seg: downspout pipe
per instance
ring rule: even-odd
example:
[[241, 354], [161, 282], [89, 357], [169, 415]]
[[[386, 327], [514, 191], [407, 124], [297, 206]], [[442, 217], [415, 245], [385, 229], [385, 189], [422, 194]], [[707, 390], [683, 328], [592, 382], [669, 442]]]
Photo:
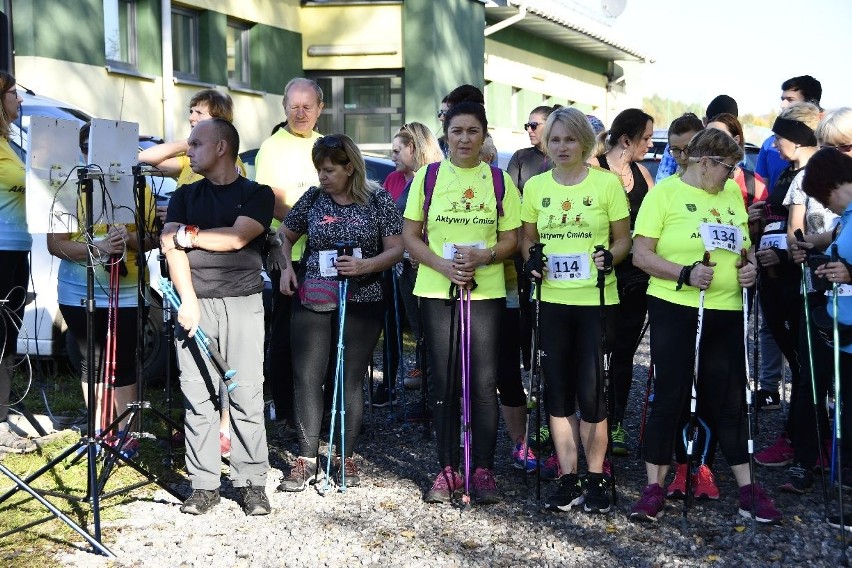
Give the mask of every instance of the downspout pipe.
[[174, 139], [174, 122], [172, 112], [172, 102], [174, 86], [172, 49], [172, 31], [171, 0], [161, 0], [161, 35], [162, 67], [162, 100], [163, 122], [163, 139], [167, 141]]

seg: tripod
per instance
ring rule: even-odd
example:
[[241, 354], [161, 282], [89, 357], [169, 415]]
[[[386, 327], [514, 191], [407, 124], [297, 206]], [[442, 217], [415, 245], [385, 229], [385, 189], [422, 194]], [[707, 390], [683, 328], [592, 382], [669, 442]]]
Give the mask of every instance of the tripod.
[[[110, 497], [154, 482], [178, 499], [183, 498], [158, 478], [118, 451], [128, 435], [126, 430], [116, 447], [106, 441], [106, 436], [129, 414], [129, 425], [141, 409], [151, 407], [147, 402], [142, 401], [142, 384], [141, 313], [137, 328], [137, 381], [139, 400], [130, 404], [128, 408], [99, 434], [95, 435], [96, 386], [94, 369], [95, 353], [95, 335], [94, 264], [87, 261], [86, 278], [86, 297], [84, 304], [86, 309], [87, 347], [87, 383], [89, 405], [87, 411], [87, 432], [76, 442], [38, 470], [24, 479], [19, 478], [1, 466], [0, 471], [14, 481], [17, 486], [0, 497], [1, 504], [21, 489], [33, 496], [51, 512], [51, 516], [32, 522], [1, 535], [6, 536], [45, 522], [55, 517], [60, 519], [89, 542], [97, 552], [108, 557], [115, 556], [102, 543], [100, 520], [100, 499]], [[70, 456], [76, 453], [87, 459], [87, 492], [82, 498], [53, 491], [37, 491], [30, 486], [32, 482]], [[92, 506], [94, 535], [75, 523], [44, 499], [41, 495], [51, 495], [74, 501], [87, 502]], [[93, 209], [93, 179], [103, 175], [81, 168], [78, 172], [78, 189], [84, 200], [85, 224], [85, 237], [87, 244], [92, 242], [94, 230]], [[116, 460], [129, 466], [146, 479], [115, 491], [102, 493]], [[137, 216], [137, 230], [144, 226], [144, 191], [140, 191], [138, 212], [142, 212], [142, 223]], [[100, 450], [105, 452], [107, 461], [99, 477], [97, 470], [97, 457]], [[143, 255], [137, 257], [140, 281], [144, 278]], [[144, 188], [144, 180], [135, 169], [137, 187]], [[171, 418], [151, 409], [167, 422], [174, 424]], [[140, 246], [144, 241], [144, 237], [139, 240]], [[142, 285], [138, 287], [141, 295]], [[141, 305], [145, 298], [140, 298]]]

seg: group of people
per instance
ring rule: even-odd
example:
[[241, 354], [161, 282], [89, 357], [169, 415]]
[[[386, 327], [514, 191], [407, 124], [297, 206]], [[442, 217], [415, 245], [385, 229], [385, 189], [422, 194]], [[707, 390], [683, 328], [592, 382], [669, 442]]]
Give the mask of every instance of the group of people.
[[[625, 418], [635, 352], [648, 323], [654, 380], [647, 423], [640, 426], [648, 482], [628, 516], [651, 523], [661, 518], [666, 497], [720, 498], [711, 467], [718, 443], [738, 485], [740, 514], [766, 524], [782, 519], [752, 467], [793, 465], [781, 490], [803, 493], [813, 485], [813, 469], [830, 463], [830, 432], [824, 402], [832, 387], [832, 349], [817, 322], [840, 320], [840, 371], [852, 367], [851, 284], [852, 235], [844, 222], [852, 203], [852, 108], [823, 112], [818, 81], [805, 75], [782, 84], [782, 110], [752, 172], [744, 161], [744, 135], [735, 100], [722, 94], [711, 102], [703, 119], [689, 113], [673, 121], [656, 179], [639, 163], [652, 145], [653, 117], [637, 108], [620, 112], [607, 130], [600, 120], [573, 108], [538, 106], [524, 125], [532, 147], [515, 152], [505, 173], [495, 166], [482, 91], [464, 84], [442, 100], [440, 139], [421, 123], [404, 124], [391, 140], [396, 169], [381, 185], [366, 178], [365, 162], [354, 140], [343, 134], [320, 135], [316, 130], [324, 95], [315, 81], [296, 77], [285, 86], [285, 117], [257, 153], [255, 181], [245, 178], [230, 98], [213, 90], [202, 91], [190, 102], [190, 137], [143, 152], [139, 157], [180, 180], [168, 206], [157, 212], [163, 224], [158, 241], [180, 300], [175, 339], [185, 411], [186, 464], [193, 491], [180, 510], [203, 515], [219, 502], [220, 456], [229, 451], [232, 481], [248, 516], [271, 512], [265, 488], [269, 466], [264, 411], [264, 375], [269, 382], [283, 438], [297, 440], [297, 456], [277, 490], [297, 493], [333, 470], [334, 479], [357, 487], [362, 477], [354, 457], [363, 416], [363, 381], [389, 310], [402, 310], [425, 349], [420, 368], [427, 383], [436, 438], [438, 475], [424, 497], [427, 502], [449, 502], [467, 490], [475, 503], [499, 501], [494, 469], [499, 418], [502, 411], [516, 467], [556, 480], [546, 508], [605, 513], [613, 508], [614, 458], [630, 452]], [[82, 298], [86, 263], [100, 261], [104, 305], [115, 291], [119, 318], [135, 318], [139, 306], [129, 291], [136, 274], [104, 276], [157, 243], [136, 237], [135, 226], [97, 225], [95, 241], [78, 232], [53, 232], [49, 250], [62, 259], [59, 288], [63, 314], [78, 341], [86, 343]], [[745, 338], [752, 303], [761, 307], [761, 389], [755, 398], [764, 410], [774, 405], [770, 368], [784, 355], [793, 377], [789, 417], [776, 445], [751, 456]], [[1, 292], [18, 312], [29, 239], [23, 219], [23, 165], [0, 139], [0, 180], [5, 192], [0, 254], [9, 256]], [[522, 372], [536, 356], [528, 347], [534, 319], [538, 322], [543, 404], [554, 449], [550, 456], [537, 455], [526, 426], [528, 402]], [[318, 444], [331, 380], [345, 387], [334, 462], [323, 467]], [[230, 394], [193, 338], [202, 328], [240, 377]], [[133, 401], [132, 347], [119, 346], [114, 411]], [[8, 324], [0, 374], [0, 417], [5, 417], [15, 332]], [[19, 110], [13, 77], [0, 73], [3, 131]], [[261, 269], [265, 266], [273, 282], [273, 310], [265, 349]], [[0, 418], [0, 445], [26, 452], [32, 442], [16, 436]], [[345, 373], [332, 377], [339, 340], [345, 348]], [[464, 434], [469, 460], [460, 457], [459, 435]], [[677, 465], [673, 482], [665, 484], [673, 456]], [[108, 321], [100, 317], [98, 335], [104, 337]], [[824, 290], [836, 293], [836, 313]]]

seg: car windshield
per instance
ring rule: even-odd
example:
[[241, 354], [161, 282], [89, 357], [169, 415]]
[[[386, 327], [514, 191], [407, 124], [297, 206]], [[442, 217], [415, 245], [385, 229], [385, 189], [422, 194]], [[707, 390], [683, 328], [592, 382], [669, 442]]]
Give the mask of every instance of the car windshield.
[[90, 120], [90, 117], [85, 113], [75, 109], [55, 106], [35, 105], [23, 103], [22, 108], [20, 126], [24, 132], [28, 131], [31, 116], [43, 116], [68, 120], [75, 120], [81, 124]]

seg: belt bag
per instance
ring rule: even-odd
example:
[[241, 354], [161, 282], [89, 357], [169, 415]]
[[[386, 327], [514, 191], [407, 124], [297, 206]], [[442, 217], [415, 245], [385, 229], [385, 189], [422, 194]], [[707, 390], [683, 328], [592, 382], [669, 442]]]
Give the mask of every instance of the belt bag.
[[318, 313], [323, 313], [330, 312], [338, 308], [338, 281], [322, 279], [305, 279], [298, 288], [298, 295], [301, 303], [305, 308]]

